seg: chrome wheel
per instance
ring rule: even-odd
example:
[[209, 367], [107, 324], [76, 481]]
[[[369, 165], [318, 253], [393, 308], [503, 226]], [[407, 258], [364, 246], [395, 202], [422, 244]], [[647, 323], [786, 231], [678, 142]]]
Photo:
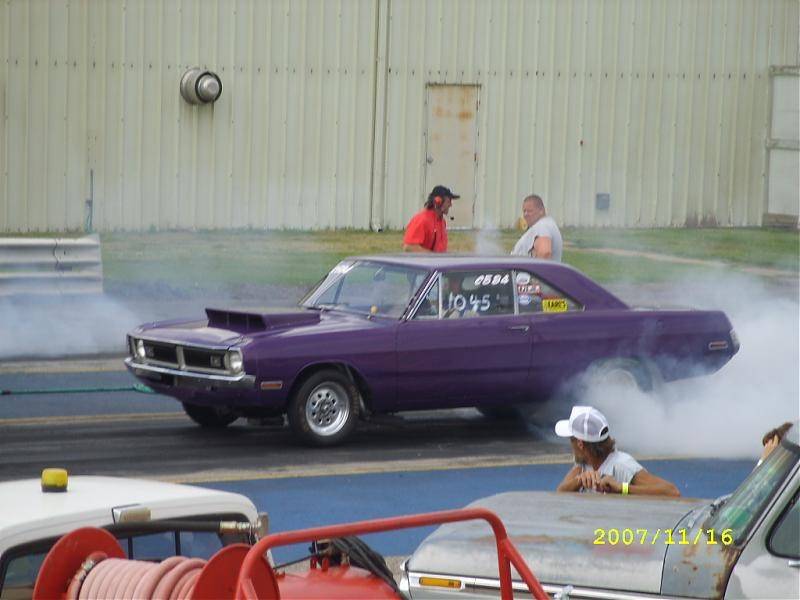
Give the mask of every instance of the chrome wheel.
[[345, 425], [348, 421], [351, 409], [349, 396], [344, 388], [338, 384], [330, 381], [316, 386], [307, 397], [305, 405], [305, 419], [311, 431], [316, 435], [322, 437], [328, 437], [337, 434]]
[[600, 380], [602, 384], [615, 386], [616, 387], [627, 390], [639, 390], [639, 384], [635, 376], [631, 371], [624, 368], [613, 368], [600, 374]]

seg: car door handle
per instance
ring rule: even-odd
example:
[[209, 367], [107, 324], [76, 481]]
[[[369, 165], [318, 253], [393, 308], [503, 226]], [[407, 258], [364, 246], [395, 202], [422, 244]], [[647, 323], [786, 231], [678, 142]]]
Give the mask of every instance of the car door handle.
[[529, 326], [527, 325], [517, 325], [515, 326], [510, 326], [509, 325], [508, 330], [525, 332], [529, 331]]
[[788, 566], [793, 568], [800, 569], [800, 560], [789, 560], [787, 563]]

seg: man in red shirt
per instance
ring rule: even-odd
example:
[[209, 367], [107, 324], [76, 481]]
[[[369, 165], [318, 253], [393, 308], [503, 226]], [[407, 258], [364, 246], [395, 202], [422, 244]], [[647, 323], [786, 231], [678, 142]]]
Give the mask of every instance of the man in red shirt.
[[460, 197], [444, 186], [438, 185], [433, 188], [422, 210], [413, 216], [407, 225], [403, 240], [403, 250], [409, 252], [438, 252], [443, 253], [447, 251], [448, 241], [445, 216], [447, 215], [452, 204], [452, 200]]

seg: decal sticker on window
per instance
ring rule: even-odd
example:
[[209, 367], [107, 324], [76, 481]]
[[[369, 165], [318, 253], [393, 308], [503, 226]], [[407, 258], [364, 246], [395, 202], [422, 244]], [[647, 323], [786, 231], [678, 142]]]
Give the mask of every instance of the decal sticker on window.
[[524, 272], [521, 272], [516, 274], [515, 282], [518, 284], [525, 284], [529, 283], [531, 278], [529, 274]]
[[541, 294], [541, 289], [540, 285], [536, 284], [517, 284], [517, 293], [521, 295], [524, 294], [533, 295], [537, 295]]
[[507, 273], [503, 274], [498, 273], [494, 274], [490, 273], [491, 274], [480, 275], [476, 277], [474, 284], [477, 286], [483, 285], [484, 286], [506, 284], [509, 282], [510, 278]]
[[530, 295], [524, 294], [525, 295], [520, 295], [518, 298], [519, 304], [525, 306], [530, 305], [532, 300]]
[[566, 312], [568, 309], [567, 300], [563, 298], [547, 298], [542, 300], [542, 308], [543, 312]]

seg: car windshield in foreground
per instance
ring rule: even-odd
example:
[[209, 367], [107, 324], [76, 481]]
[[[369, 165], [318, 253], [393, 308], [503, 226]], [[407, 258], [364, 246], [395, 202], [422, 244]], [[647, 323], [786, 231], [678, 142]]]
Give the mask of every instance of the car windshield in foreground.
[[784, 443], [772, 452], [768, 458], [759, 466], [755, 468], [726, 501], [720, 504], [705, 523], [704, 528], [713, 529], [721, 536], [724, 530], [729, 530], [736, 545], [740, 544], [746, 537], [767, 504], [779, 490], [800, 459], [796, 446]]
[[309, 308], [346, 311], [367, 315], [373, 315], [400, 318], [414, 295], [429, 274], [426, 270], [398, 265], [391, 265], [367, 261], [342, 261], [301, 302], [302, 306]]

